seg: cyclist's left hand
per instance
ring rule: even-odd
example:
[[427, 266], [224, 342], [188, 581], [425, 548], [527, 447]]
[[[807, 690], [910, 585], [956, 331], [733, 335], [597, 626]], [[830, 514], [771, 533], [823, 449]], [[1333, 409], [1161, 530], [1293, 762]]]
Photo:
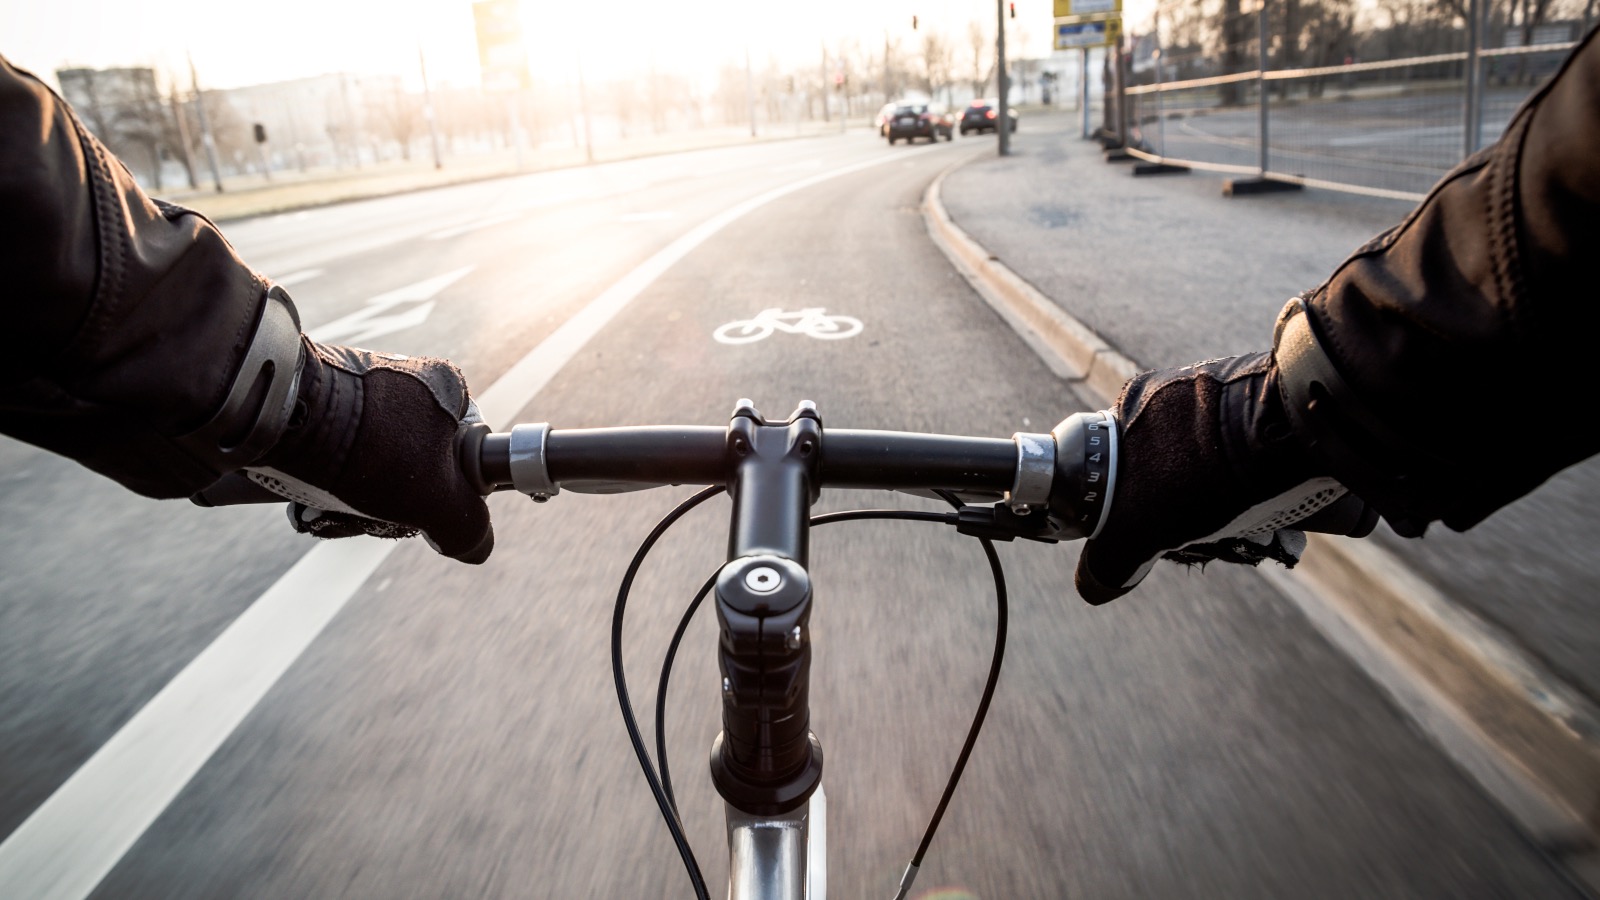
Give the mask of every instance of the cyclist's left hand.
[[486, 502], [464, 477], [455, 446], [461, 424], [478, 419], [462, 373], [447, 360], [409, 357], [315, 343], [305, 338], [298, 398], [289, 429], [279, 443], [246, 471], [252, 479], [292, 501], [290, 516], [297, 530], [328, 538], [367, 534], [398, 539], [420, 533], [439, 553], [467, 563], [483, 563], [493, 548], [493, 534]]
[[1322, 473], [1290, 428], [1278, 393], [1276, 368], [1267, 352], [1138, 374], [1126, 384], [1113, 410], [1119, 424], [1118, 471], [1107, 519], [1099, 537], [1085, 544], [1074, 578], [1079, 594], [1091, 604], [1103, 604], [1134, 589], [1160, 557], [1191, 564], [1219, 560], [1254, 565], [1267, 558], [1292, 567], [1306, 546], [1304, 533], [1287, 527], [1342, 497], [1346, 489]]

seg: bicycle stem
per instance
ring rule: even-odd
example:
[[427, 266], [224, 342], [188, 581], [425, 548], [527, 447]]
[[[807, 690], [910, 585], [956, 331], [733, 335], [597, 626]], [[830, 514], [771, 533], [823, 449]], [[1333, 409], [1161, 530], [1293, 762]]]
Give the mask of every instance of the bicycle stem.
[[810, 617], [812, 593], [806, 566], [809, 542], [809, 508], [821, 494], [817, 474], [822, 427], [814, 405], [805, 400], [786, 422], [767, 423], [748, 400], [739, 401], [726, 434], [733, 467], [730, 489], [733, 506], [727, 561], [718, 576], [714, 593], [720, 630], [719, 657], [724, 702], [723, 730], [712, 746], [711, 773], [718, 792], [732, 807], [755, 816], [776, 816], [796, 809], [807, 801], [820, 782], [823, 758], [820, 744], [809, 729]]

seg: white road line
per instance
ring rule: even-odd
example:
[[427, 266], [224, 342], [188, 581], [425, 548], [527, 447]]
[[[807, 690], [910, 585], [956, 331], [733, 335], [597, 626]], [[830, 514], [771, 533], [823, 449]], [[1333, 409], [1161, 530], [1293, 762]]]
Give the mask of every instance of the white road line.
[[429, 301], [441, 291], [472, 271], [476, 266], [468, 266], [463, 268], [380, 294], [367, 300], [364, 307], [350, 314], [307, 330], [307, 334], [314, 340], [325, 343], [360, 343], [389, 333], [418, 325], [427, 318], [434, 306], [431, 302], [403, 313], [391, 312], [402, 304]]
[[322, 274], [324, 270], [320, 268], [310, 268], [291, 273], [274, 279], [275, 283], [286, 288], [315, 278]]
[[633, 223], [663, 221], [673, 218], [676, 214], [671, 211], [643, 211], [624, 214], [617, 219], [622, 223]]
[[482, 219], [462, 225], [434, 232], [425, 236], [430, 240], [443, 240], [452, 238], [478, 230], [511, 221], [520, 217], [520, 213], [508, 213]]
[[[81, 900], [90, 894], [377, 567], [398, 546], [396, 542], [359, 538], [317, 544], [164, 688], [0, 845], [0, 895], [38, 900]], [[775, 200], [830, 179], [907, 157], [897, 152], [802, 179], [737, 204], [690, 230], [628, 273], [551, 334], [477, 398], [486, 421], [502, 431], [564, 365], [622, 309], [675, 263], [735, 220]]]
[[376, 567], [396, 547], [396, 542], [362, 538], [319, 544], [284, 575], [134, 717], [0, 845], [0, 895], [37, 900], [78, 900], [87, 896], [166, 807]]

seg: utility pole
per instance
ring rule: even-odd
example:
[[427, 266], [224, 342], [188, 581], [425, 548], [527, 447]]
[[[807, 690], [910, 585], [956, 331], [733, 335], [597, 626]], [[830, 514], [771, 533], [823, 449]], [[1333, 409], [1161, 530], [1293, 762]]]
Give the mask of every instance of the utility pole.
[[427, 74], [425, 58], [420, 41], [418, 47], [419, 66], [424, 93], [425, 102], [424, 111], [430, 132], [432, 154], [434, 163], [436, 169], [442, 169], [442, 163], [439, 138], [434, 107], [431, 98], [431, 91]]
[[187, 122], [187, 114], [178, 98], [178, 90], [174, 81], [173, 87], [169, 100], [171, 109], [175, 119], [182, 153], [182, 159], [190, 189], [197, 189], [198, 185], [195, 170], [191, 144], [191, 138]]
[[747, 44], [745, 49], [746, 65], [746, 79], [747, 107], [751, 138], [757, 137], [755, 98], [753, 88], [753, 76], [749, 49]]
[[1462, 157], [1470, 156], [1478, 150], [1481, 137], [1482, 123], [1482, 79], [1479, 52], [1482, 41], [1483, 15], [1481, 0], [1468, 0], [1468, 46], [1466, 66], [1465, 100]]
[[831, 79], [829, 78], [828, 63], [828, 56], [825, 43], [822, 48], [821, 83], [821, 95], [823, 119], [825, 124], [829, 123], [829, 108]]
[[998, 121], [997, 132], [999, 137], [998, 152], [1002, 157], [1010, 154], [1010, 125], [1005, 38], [1007, 0], [997, 0], [997, 73], [998, 95]]
[[584, 136], [586, 159], [587, 163], [593, 163], [594, 159], [591, 123], [582, 63], [581, 48], [576, 51], [577, 70], [580, 106], [584, 127]]
[[207, 156], [209, 167], [212, 175], [215, 192], [220, 193], [224, 192], [217, 159], [215, 141], [211, 131], [203, 97], [198, 81], [196, 69], [190, 54], [188, 58], [193, 92], [202, 133], [202, 140]]
[[345, 128], [341, 131], [346, 134], [351, 150], [353, 167], [358, 171], [361, 167], [361, 147], [363, 136], [359, 127], [350, 98], [349, 79], [348, 73], [340, 73], [341, 100], [346, 121]]
[[1091, 115], [1090, 111], [1091, 97], [1089, 81], [1089, 47], [1080, 47], [1079, 89], [1078, 100], [1080, 108], [1081, 128], [1081, 138], [1088, 139], [1091, 135]]

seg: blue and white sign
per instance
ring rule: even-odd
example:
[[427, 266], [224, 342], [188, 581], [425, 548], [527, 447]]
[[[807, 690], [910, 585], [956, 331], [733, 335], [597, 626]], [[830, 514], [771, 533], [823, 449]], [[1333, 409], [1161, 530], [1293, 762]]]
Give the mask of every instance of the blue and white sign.
[[1120, 37], [1121, 18], [1112, 18], [1056, 24], [1055, 49], [1065, 49], [1106, 46], [1116, 43]]

